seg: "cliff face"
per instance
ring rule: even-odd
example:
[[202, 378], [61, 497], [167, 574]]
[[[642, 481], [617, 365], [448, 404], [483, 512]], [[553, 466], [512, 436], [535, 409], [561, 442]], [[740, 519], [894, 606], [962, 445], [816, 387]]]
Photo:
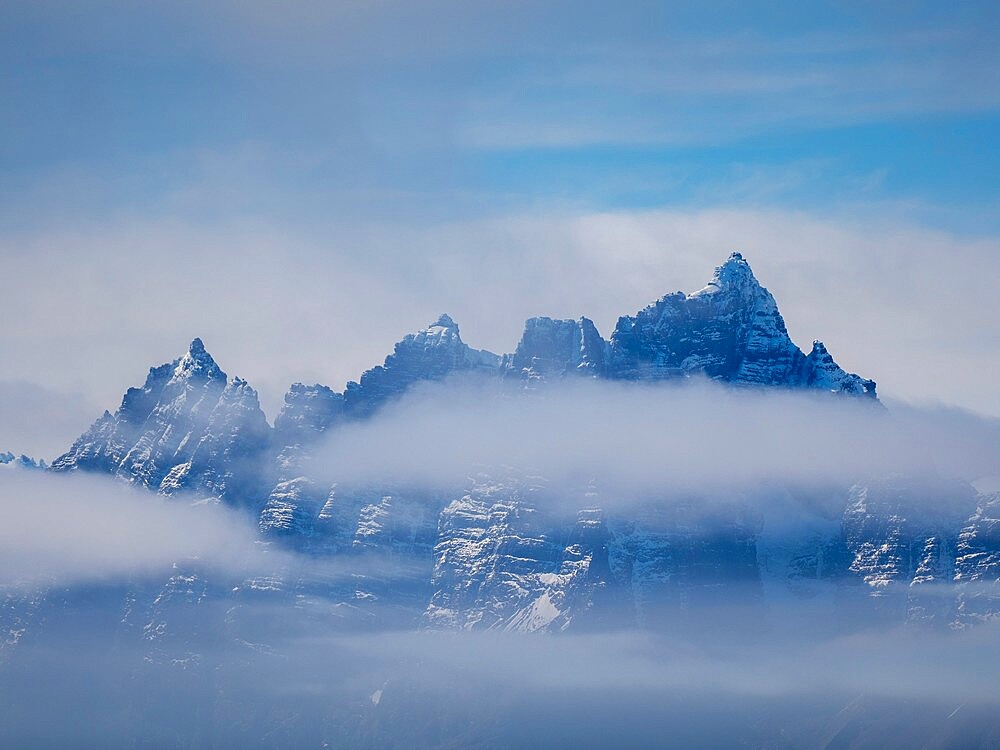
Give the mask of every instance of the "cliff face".
[[257, 394], [245, 381], [235, 377], [230, 381], [198, 339], [194, 340], [186, 354], [170, 363], [151, 368], [143, 387], [128, 389], [116, 413], [106, 413], [51, 465], [52, 471], [95, 471], [112, 475], [169, 495], [184, 490], [252, 508], [260, 501], [259, 467], [270, 442], [270, 428], [259, 406]]
[[610, 342], [611, 377], [630, 379], [662, 379], [700, 373], [712, 379], [743, 385], [798, 387], [814, 388], [875, 397], [875, 383], [844, 372], [823, 348], [806, 356], [789, 338], [784, 321], [770, 292], [759, 284], [742, 254], [734, 253], [716, 270], [713, 278], [704, 288], [691, 294], [677, 293], [669, 294], [632, 316], [620, 318]]

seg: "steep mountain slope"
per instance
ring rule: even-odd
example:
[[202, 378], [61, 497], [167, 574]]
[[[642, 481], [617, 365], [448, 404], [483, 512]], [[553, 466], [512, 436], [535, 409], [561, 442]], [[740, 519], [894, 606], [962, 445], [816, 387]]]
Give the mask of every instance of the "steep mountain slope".
[[734, 253], [716, 270], [712, 280], [702, 289], [691, 294], [671, 293], [634, 315], [620, 318], [610, 341], [611, 377], [627, 379], [663, 379], [701, 372], [710, 378], [736, 384], [815, 388], [875, 397], [875, 383], [847, 373], [836, 365], [820, 343], [807, 358], [791, 341], [773, 296], [757, 281], [742, 254]]
[[536, 317], [526, 321], [524, 332], [515, 352], [504, 356], [502, 366], [507, 373], [530, 381], [570, 374], [579, 374], [599, 377], [607, 375], [608, 344], [600, 335], [592, 321], [584, 317], [577, 320], [555, 320], [545, 317]]
[[496, 373], [501, 358], [489, 352], [473, 349], [462, 341], [457, 324], [446, 313], [431, 325], [417, 333], [408, 335], [395, 345], [393, 353], [387, 356], [384, 363], [363, 373], [358, 382], [349, 382], [344, 393], [345, 410], [350, 416], [358, 418], [370, 415], [389, 400], [402, 394], [416, 382], [430, 380], [441, 380], [456, 373], [480, 371]]
[[117, 412], [105, 414], [51, 465], [54, 472], [82, 470], [106, 473], [166, 494], [185, 490], [253, 508], [259, 501], [259, 464], [269, 444], [270, 428], [259, 406], [256, 392], [244, 381], [236, 377], [230, 381], [196, 337], [184, 355], [170, 363], [151, 368], [143, 387], [128, 389]]

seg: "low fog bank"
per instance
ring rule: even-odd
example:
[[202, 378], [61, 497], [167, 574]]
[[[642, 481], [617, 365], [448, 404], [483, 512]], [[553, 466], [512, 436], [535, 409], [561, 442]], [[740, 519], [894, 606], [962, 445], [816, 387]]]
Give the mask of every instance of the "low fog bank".
[[[906, 582], [885, 590], [878, 613], [861, 582], [806, 590], [771, 592], [761, 599], [756, 583], [716, 587], [719, 596], [690, 597], [683, 617], [668, 605], [640, 632], [624, 626], [554, 635], [406, 630], [379, 622], [380, 609], [360, 607], [354, 592], [405, 594], [396, 607], [416, 626], [428, 592], [411, 584], [427, 577], [433, 557], [392, 550], [385, 557], [303, 555], [261, 540], [251, 516], [181, 495], [168, 500], [108, 478], [0, 470], [0, 745], [20, 747], [482, 747], [984, 747], [1000, 736], [1000, 622], [961, 629], [952, 619], [902, 626], [891, 610], [913, 598]], [[692, 491], [709, 500], [774, 482], [811, 487], [839, 485], [896, 473], [933, 483], [932, 474], [975, 481], [998, 475], [999, 422], [948, 409], [876, 404], [807, 394], [729, 390], [707, 383], [655, 386], [580, 381], [513, 396], [481, 382], [422, 386], [366, 423], [341, 426], [321, 448], [311, 468], [340, 485], [462, 487], [481, 473], [541, 474], [554, 487], [602, 486], [601, 504], [652, 494]], [[759, 550], [782, 548], [765, 534], [796, 534], [797, 500], [761, 493], [772, 505]], [[930, 612], [934, 600], [994, 593], [986, 582], [922, 584], [919, 602]], [[830, 524], [839, 524], [844, 498], [840, 495]]]
[[31, 586], [48, 583], [67, 585], [91, 581], [123, 579], [132, 575], [150, 575], [169, 571], [176, 562], [187, 559], [219, 572], [235, 573], [260, 567], [264, 562], [253, 525], [246, 516], [212, 503], [199, 503], [190, 498], [167, 499], [111, 479], [90, 475], [54, 475], [37, 471], [11, 469], [0, 471], [0, 586]]
[[1000, 421], [951, 409], [895, 404], [888, 410], [870, 401], [812, 393], [731, 389], [701, 380], [682, 384], [646, 384], [570, 381], [522, 394], [498, 393], [492, 384], [468, 380], [422, 385], [366, 422], [335, 429], [313, 467], [332, 481], [365, 483], [388, 480], [429, 487], [454, 487], [482, 471], [508, 466], [536, 473], [555, 484], [593, 479], [601, 485], [628, 492], [745, 489], [759, 483], [784, 482], [801, 485], [850, 485], [860, 480], [897, 474], [975, 480], [1000, 474]]
[[983, 491], [989, 492], [1000, 491], [1000, 419], [941, 404], [918, 404], [892, 400], [886, 403], [900, 431], [908, 435], [928, 453], [942, 472], [970, 481]]
[[489, 633], [385, 633], [377, 635], [329, 636], [321, 620], [304, 626], [301, 615], [289, 610], [273, 621], [270, 642], [220, 645], [210, 634], [184, 641], [175, 658], [150, 659], [148, 646], [111, 639], [105, 632], [78, 630], [57, 648], [45, 643], [27, 645], [0, 666], [0, 703], [7, 718], [0, 727], [0, 741], [16, 746], [189, 747], [609, 747], [976, 747], [1000, 734], [1000, 695], [993, 677], [1000, 666], [997, 627], [948, 634], [908, 630], [866, 632], [839, 638], [813, 639], [786, 631], [778, 637], [744, 638], [736, 610], [726, 635], [710, 639], [625, 632], [586, 636], [543, 637]]

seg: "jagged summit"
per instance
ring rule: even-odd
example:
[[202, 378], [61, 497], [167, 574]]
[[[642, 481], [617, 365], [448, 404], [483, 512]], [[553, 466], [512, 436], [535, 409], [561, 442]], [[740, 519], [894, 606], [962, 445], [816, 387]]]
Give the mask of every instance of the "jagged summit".
[[11, 467], [25, 469], [46, 469], [47, 465], [45, 461], [41, 459], [35, 459], [23, 454], [17, 455], [8, 451], [6, 452], [0, 451], [0, 467]]
[[659, 380], [700, 374], [715, 380], [741, 385], [814, 388], [875, 397], [875, 383], [843, 371], [828, 355], [808, 357], [791, 341], [774, 297], [759, 283], [742, 253], [735, 252], [715, 270], [712, 281], [693, 294], [671, 293], [634, 315], [620, 318], [610, 341], [609, 376], [621, 379]]
[[201, 339], [196, 337], [191, 343], [186, 353], [173, 362], [172, 379], [178, 379], [201, 378], [207, 380], [219, 380], [223, 382], [227, 381], [227, 375], [219, 367], [212, 356], [207, 352]]
[[441, 314], [433, 323], [413, 334], [409, 334], [402, 340], [395, 345], [395, 353], [399, 352], [400, 348], [409, 348], [420, 347], [425, 348], [429, 346], [440, 347], [457, 347], [464, 346], [461, 339], [459, 327], [455, 321], [447, 314]]
[[415, 333], [409, 334], [395, 344], [393, 352], [387, 356], [383, 364], [364, 372], [358, 382], [349, 382], [344, 393], [346, 414], [355, 417], [367, 416], [388, 401], [398, 396], [418, 381], [441, 380], [455, 372], [483, 369], [496, 372], [500, 360], [499, 356], [487, 351], [473, 349], [462, 341], [458, 326], [448, 314], [442, 314], [433, 324]]
[[[620, 318], [609, 340], [605, 340], [589, 318], [562, 320], [545, 317], [529, 318], [515, 351], [502, 357], [466, 345], [452, 316], [443, 313], [427, 327], [403, 337], [381, 364], [366, 371], [340, 394], [324, 386], [293, 385], [273, 429], [268, 426], [253, 388], [241, 378], [229, 380], [198, 337], [193, 339], [182, 357], [151, 369], [143, 386], [127, 390], [116, 413], [106, 413], [53, 464], [54, 471], [83, 469], [107, 472], [167, 493], [187, 488], [230, 499], [257, 491], [248, 484], [260, 469], [253, 463], [268, 449], [280, 468], [266, 482], [278, 477], [290, 483], [309, 452], [306, 446], [339, 421], [366, 418], [419, 382], [442, 381], [457, 374], [477, 372], [506, 381], [558, 380], [570, 375], [623, 380], [665, 380], [699, 375], [734, 385], [804, 388], [875, 398], [875, 383], [842, 370], [819, 340], [807, 356], [791, 341], [772, 294], [758, 282], [742, 253], [734, 252], [715, 271], [710, 282], [695, 294], [670, 293], [635, 314]], [[282, 503], [289, 504], [287, 486]]]
[[526, 320], [524, 331], [515, 351], [503, 358], [502, 367], [507, 374], [512, 374], [529, 381], [570, 374], [579, 374], [598, 376], [605, 374], [608, 344], [601, 336], [593, 322], [584, 316], [576, 320], [557, 320], [547, 317], [536, 317]]
[[165, 493], [189, 490], [236, 503], [248, 501], [255, 493], [249, 486], [258, 467], [253, 464], [267, 445], [270, 429], [260, 408], [256, 391], [240, 378], [230, 380], [207, 351], [201, 339], [195, 338], [182, 356], [169, 363], [151, 368], [143, 386], [127, 390], [118, 409], [112, 414], [107, 412], [51, 465], [54, 471], [88, 470], [111, 474]]
[[812, 349], [806, 359], [809, 364], [808, 370], [809, 376], [807, 387], [852, 395], [875, 397], [876, 385], [874, 381], [846, 372], [836, 363], [823, 342], [817, 339], [813, 341]]
[[774, 299], [756, 280], [749, 265], [740, 253], [733, 253], [726, 262], [716, 268], [712, 280], [700, 290], [690, 295], [680, 292], [669, 294], [632, 316], [621, 317], [610, 341], [612, 363], [616, 377], [630, 379], [663, 379], [699, 372], [713, 379], [742, 384], [796, 386], [802, 383], [804, 355], [790, 340]]
[[712, 281], [723, 288], [727, 288], [747, 286], [760, 286], [748, 262], [740, 252], [732, 252], [726, 261], [715, 269]]
[[688, 298], [714, 294], [726, 291], [750, 292], [761, 287], [749, 264], [740, 252], [733, 252], [724, 263], [716, 267], [711, 281], [704, 287], [688, 295]]

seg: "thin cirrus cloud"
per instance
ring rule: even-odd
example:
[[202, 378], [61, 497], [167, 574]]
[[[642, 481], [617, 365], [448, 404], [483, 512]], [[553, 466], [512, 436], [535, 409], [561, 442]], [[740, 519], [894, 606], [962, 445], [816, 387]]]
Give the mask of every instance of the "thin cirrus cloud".
[[[993, 112], [999, 104], [988, 76], [999, 60], [990, 33], [996, 22], [986, 5], [942, 13], [929, 6], [894, 15], [860, 7], [786, 14], [781, 24], [769, 23], [766, 14], [732, 9], [719, 13], [693, 5], [662, 8], [639, 1], [614, 10], [572, 4], [436, 3], [418, 9], [406, 3], [382, 3], [376, 6], [310, 3], [292, 8], [277, 3], [214, 3], [155, 7], [113, 3], [83, 16], [60, 4], [16, 6], [12, 12], [32, 32], [8, 36], [21, 118], [63, 107], [74, 116], [76, 132], [38, 118], [39, 127], [10, 134], [22, 148], [48, 142], [54, 153], [65, 153], [57, 133], [82, 149], [119, 153], [123, 142], [139, 153], [195, 145], [217, 148], [243, 140], [289, 146], [291, 142], [362, 152], [387, 181], [399, 181], [404, 173], [377, 159], [380, 152], [410, 165], [418, 152], [457, 156], [465, 149], [575, 148], [606, 144], [720, 144], [759, 134], [935, 114]], [[215, 115], [213, 121], [193, 120], [175, 105], [178, 100]], [[122, 123], [147, 126], [142, 137], [120, 137]], [[74, 81], [78, 96], [61, 100], [51, 96]], [[133, 71], [113, 64], [123, 54], [138, 63]], [[44, 150], [27, 149], [44, 162]]]

